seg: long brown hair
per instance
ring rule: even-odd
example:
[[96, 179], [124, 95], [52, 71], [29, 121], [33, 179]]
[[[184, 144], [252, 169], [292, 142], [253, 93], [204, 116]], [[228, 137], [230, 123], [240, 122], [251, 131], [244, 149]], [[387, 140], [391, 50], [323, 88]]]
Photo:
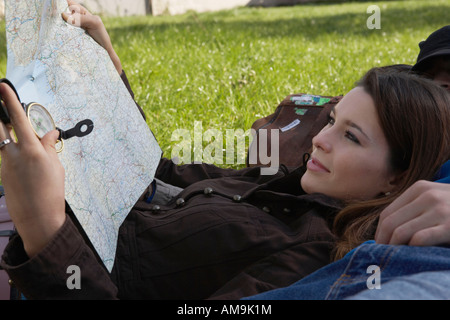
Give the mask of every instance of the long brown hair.
[[349, 251], [363, 242], [374, 238], [378, 220], [380, 213], [402, 193], [417, 181], [422, 180], [432, 180], [442, 164], [450, 158], [450, 98], [447, 92], [431, 81], [420, 77], [410, 72], [399, 72], [397, 68], [384, 67], [371, 69], [357, 85], [365, 89], [373, 99], [376, 107], [380, 124], [388, 142], [390, 150], [390, 166], [401, 178], [394, 192], [388, 195], [383, 195], [371, 200], [348, 203], [337, 215], [334, 220], [333, 229], [338, 238], [334, 252], [334, 259], [340, 259]]

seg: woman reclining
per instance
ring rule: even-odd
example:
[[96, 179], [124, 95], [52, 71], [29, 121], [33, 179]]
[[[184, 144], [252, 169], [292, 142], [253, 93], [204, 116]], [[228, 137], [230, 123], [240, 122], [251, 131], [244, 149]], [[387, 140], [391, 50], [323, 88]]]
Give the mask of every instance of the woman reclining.
[[[347, 94], [331, 113], [328, 125], [313, 140], [313, 152], [304, 159], [304, 166], [291, 172], [281, 168], [276, 176], [260, 176], [260, 168], [249, 168], [237, 171], [218, 168], [207, 164], [177, 166], [167, 159], [162, 160], [156, 176], [164, 182], [184, 189], [172, 201], [162, 204], [139, 201], [130, 213], [120, 230], [115, 263], [111, 275], [105, 270], [64, 201], [64, 171], [55, 152], [56, 132], [49, 133], [41, 142], [34, 135], [13, 92], [1, 84], [0, 91], [11, 116], [17, 140], [10, 126], [0, 125], [0, 141], [13, 141], [1, 147], [2, 165], [2, 178], [7, 196], [8, 209], [18, 231], [6, 249], [1, 263], [16, 285], [29, 298], [139, 298], [164, 299], [239, 298], [291, 284], [343, 255], [361, 243], [374, 237], [377, 220], [380, 212], [415, 182], [433, 178], [450, 153], [448, 124], [450, 120], [449, 99], [445, 91], [430, 81], [392, 68], [370, 70], [356, 87]], [[80, 269], [81, 289], [71, 289], [68, 284], [70, 265]], [[118, 71], [122, 71], [119, 63], [115, 63]]]
[[[120, 229], [115, 265], [111, 275], [106, 271], [65, 210], [64, 191], [64, 172], [55, 151], [57, 132], [50, 133], [40, 141], [36, 138], [13, 92], [5, 85], [0, 85], [0, 93], [7, 105], [17, 138], [13, 138], [12, 128], [1, 123], [0, 140], [13, 140], [2, 149], [2, 178], [7, 196], [8, 210], [19, 232], [5, 250], [2, 264], [16, 285], [28, 298], [139, 298], [168, 299], [239, 298], [290, 284], [336, 259], [366, 240], [373, 239], [379, 213], [400, 194], [418, 180], [431, 180], [450, 154], [450, 105], [447, 93], [432, 82], [408, 73], [383, 69], [371, 69], [356, 87], [347, 94], [331, 113], [329, 123], [313, 140], [313, 153], [304, 166], [292, 172], [282, 170], [275, 176], [259, 176], [259, 168], [249, 168], [238, 171], [217, 168], [206, 164], [177, 166], [165, 159], [161, 163], [157, 175], [164, 181], [185, 187], [177, 199], [161, 207], [139, 201]], [[81, 290], [70, 290], [67, 286], [67, 267], [77, 265], [81, 272]]]

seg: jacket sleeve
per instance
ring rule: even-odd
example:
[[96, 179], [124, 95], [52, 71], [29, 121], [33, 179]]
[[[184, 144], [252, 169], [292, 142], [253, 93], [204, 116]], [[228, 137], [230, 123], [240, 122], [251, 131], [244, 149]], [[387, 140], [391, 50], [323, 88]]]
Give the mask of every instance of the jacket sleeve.
[[69, 217], [67, 217], [65, 223], [53, 239], [42, 252], [30, 259], [24, 250], [21, 238], [17, 235], [9, 242], [2, 256], [1, 267], [7, 272], [14, 284], [24, 295], [28, 299], [115, 299], [118, 291], [107, 271], [87, 244]]

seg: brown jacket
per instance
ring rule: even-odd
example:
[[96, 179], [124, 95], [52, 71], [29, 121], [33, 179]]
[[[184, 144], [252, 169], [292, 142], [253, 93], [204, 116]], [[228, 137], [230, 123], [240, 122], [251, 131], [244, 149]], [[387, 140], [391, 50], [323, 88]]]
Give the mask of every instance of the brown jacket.
[[[15, 284], [28, 298], [47, 299], [234, 299], [289, 285], [327, 264], [335, 238], [329, 230], [329, 222], [340, 207], [337, 201], [322, 195], [307, 195], [301, 190], [300, 183], [303, 167], [290, 172], [283, 166], [274, 176], [262, 176], [258, 167], [239, 170], [224, 169], [205, 164], [195, 164], [178, 166], [169, 160], [163, 158], [157, 171], [157, 178], [185, 189], [180, 195], [166, 206], [158, 206], [138, 201], [120, 228], [115, 264], [111, 274], [107, 272], [78, 227], [69, 209], [66, 222], [57, 235], [39, 255], [29, 259], [24, 251], [20, 237], [16, 236], [10, 241], [3, 255], [1, 265], [8, 273]], [[68, 289], [67, 280], [71, 275], [67, 268], [73, 265], [80, 267], [81, 289]]]
[[[15, 237], [6, 248], [2, 264], [16, 285], [28, 298], [49, 299], [71, 298], [96, 299], [112, 298], [135, 299], [235, 299], [291, 284], [330, 262], [329, 257], [334, 238], [328, 228], [327, 219], [333, 216], [339, 206], [332, 199], [319, 195], [304, 195], [298, 185], [302, 170], [297, 170], [290, 174], [280, 173], [271, 177], [259, 175], [259, 168], [250, 168], [237, 171], [230, 171], [207, 165], [194, 165], [176, 166], [170, 160], [162, 159], [157, 178], [186, 187], [179, 197], [167, 206], [156, 206], [139, 201], [121, 226], [115, 263], [111, 276], [105, 270], [70, 219], [66, 223], [46, 249], [33, 259], [28, 259], [23, 249], [20, 237]], [[65, 284], [69, 276], [66, 269], [72, 265], [79, 266], [81, 273], [81, 290], [69, 290]]]

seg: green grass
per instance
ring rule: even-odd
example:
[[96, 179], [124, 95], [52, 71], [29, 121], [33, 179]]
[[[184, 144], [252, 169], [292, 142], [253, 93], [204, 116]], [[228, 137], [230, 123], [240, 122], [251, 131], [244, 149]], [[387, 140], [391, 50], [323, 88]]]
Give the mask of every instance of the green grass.
[[[418, 54], [418, 42], [424, 39], [433, 31], [449, 23], [450, 0], [423, 0], [419, 1], [381, 1], [299, 5], [292, 7], [262, 8], [240, 8], [221, 12], [197, 14], [192, 12], [179, 16], [103, 18], [135, 92], [137, 101], [144, 109], [148, 117], [147, 122], [157, 138], [166, 156], [170, 156], [173, 147], [178, 141], [171, 141], [173, 132], [177, 129], [186, 129], [193, 132], [194, 121], [200, 121], [204, 130], [217, 129], [225, 134], [226, 129], [249, 129], [254, 121], [273, 112], [278, 103], [288, 94], [301, 92], [326, 95], [344, 94], [350, 90], [355, 82], [371, 67], [399, 63], [413, 64]], [[369, 30], [365, 25], [370, 14], [366, 14], [367, 6], [377, 4], [381, 9], [381, 30]], [[6, 50], [4, 30], [4, 22], [0, 22], [0, 77], [6, 72]], [[227, 163], [227, 167], [239, 167]]]

